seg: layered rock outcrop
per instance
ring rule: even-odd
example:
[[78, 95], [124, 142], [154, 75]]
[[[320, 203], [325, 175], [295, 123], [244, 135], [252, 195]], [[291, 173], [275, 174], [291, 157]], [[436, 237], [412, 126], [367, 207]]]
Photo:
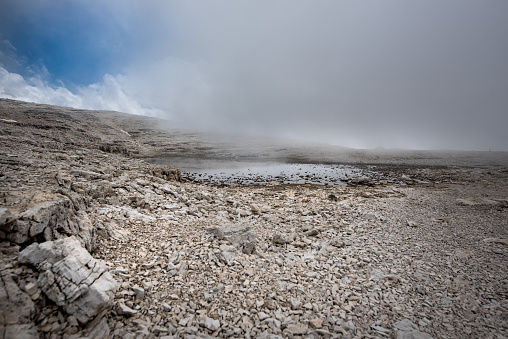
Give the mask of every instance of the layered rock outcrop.
[[86, 324], [101, 312], [111, 306], [115, 291], [118, 287], [118, 283], [111, 276], [106, 265], [101, 261], [96, 260], [83, 248], [75, 237], [69, 237], [55, 241], [50, 241], [39, 244], [35, 243], [24, 249], [19, 255], [19, 263], [34, 265], [39, 272], [37, 284], [48, 298], [63, 309], [66, 313], [75, 317], [82, 324]]
[[[0, 258], [0, 338], [36, 338], [45, 337], [51, 333], [53, 337], [68, 337], [72, 334], [76, 337], [105, 338], [110, 332], [106, 315], [113, 305], [115, 292], [119, 285], [108, 272], [108, 268], [103, 261], [95, 260], [81, 244], [76, 237], [72, 236], [57, 240], [31, 244], [17, 255], [18, 246], [10, 246], [7, 242], [2, 243], [2, 251]], [[23, 265], [15, 269], [13, 264]]]
[[11, 274], [8, 270], [0, 270], [0, 338], [24, 338], [28, 339], [33, 338], [39, 338], [39, 332], [33, 321], [35, 313], [35, 306], [29, 295], [20, 289], [18, 285], [14, 280]]
[[59, 193], [50, 193], [36, 190], [16, 191], [4, 192], [2, 195], [4, 207], [0, 208], [0, 239], [6, 239], [17, 245], [26, 246], [35, 242], [51, 241], [70, 236], [75, 236], [88, 251], [93, 251], [95, 247], [95, 230], [83, 209], [85, 208], [83, 199], [76, 194], [68, 191], [66, 195]]

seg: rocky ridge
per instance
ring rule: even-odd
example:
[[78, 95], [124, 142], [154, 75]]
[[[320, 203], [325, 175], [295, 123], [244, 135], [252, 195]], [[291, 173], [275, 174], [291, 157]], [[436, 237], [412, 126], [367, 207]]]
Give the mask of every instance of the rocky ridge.
[[[0, 195], [2, 203], [0, 207], [0, 337], [49, 338], [167, 338], [188, 337], [277, 338], [281, 337], [392, 338], [508, 337], [507, 209], [508, 205], [508, 170], [498, 162], [480, 167], [400, 167], [423, 182], [404, 186], [375, 182], [353, 186], [274, 185], [258, 187], [229, 186], [219, 187], [180, 181], [179, 171], [171, 167], [149, 164], [133, 157], [131, 150], [144, 151], [144, 144], [118, 130], [105, 113], [97, 120], [98, 112], [78, 111], [7, 101], [0, 111]], [[81, 122], [71, 120], [76, 113], [90, 125], [86, 134]], [[42, 113], [46, 109], [60, 115], [53, 122]]]

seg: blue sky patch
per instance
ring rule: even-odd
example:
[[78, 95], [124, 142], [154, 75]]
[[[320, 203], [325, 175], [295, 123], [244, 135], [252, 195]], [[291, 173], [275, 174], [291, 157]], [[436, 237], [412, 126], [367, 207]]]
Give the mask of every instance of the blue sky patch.
[[[59, 7], [44, 1], [37, 3], [29, 1], [5, 1], [0, 7], [0, 19], [1, 39], [9, 41], [14, 48], [18, 61], [18, 69], [10, 69], [26, 76], [30, 76], [36, 65], [45, 65], [51, 78], [44, 80], [50, 83], [63, 83], [67, 85], [84, 85], [100, 81], [106, 73], [114, 74], [119, 73], [126, 64], [130, 50], [134, 47], [126, 31], [111, 18], [107, 18], [107, 12], [101, 12], [99, 8], [95, 8], [82, 1], [58, 1]], [[27, 9], [27, 2], [32, 6]]]

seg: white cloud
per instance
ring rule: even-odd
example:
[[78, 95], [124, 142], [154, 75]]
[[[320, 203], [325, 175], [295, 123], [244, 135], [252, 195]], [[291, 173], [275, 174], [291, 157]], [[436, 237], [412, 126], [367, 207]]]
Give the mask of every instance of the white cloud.
[[199, 1], [152, 2], [157, 13], [170, 13], [173, 19], [158, 23], [148, 38], [160, 43], [126, 73], [124, 89], [139, 95], [138, 102], [149, 103], [168, 112], [178, 120], [212, 128], [325, 141], [346, 146], [478, 149], [508, 149], [508, 138], [502, 127], [507, 125], [508, 47], [500, 43], [508, 25], [503, 14], [507, 8], [506, 3], [493, 1], [482, 3], [458, 0], [447, 2], [436, 0], [418, 3], [396, 0], [373, 3], [353, 1], [281, 1], [235, 2], [218, 0], [213, 2]]
[[128, 95], [122, 88], [122, 76], [116, 76], [116, 77], [106, 74], [103, 78], [102, 82], [79, 88], [77, 92], [82, 101], [82, 108], [101, 110], [108, 110], [117, 111], [141, 115], [146, 115], [147, 112], [141, 106], [133, 97]]
[[352, 1], [326, 1], [312, 2], [293, 0], [247, 2], [215, 1], [130, 1], [127, 6], [119, 0], [111, 2], [108, 10], [115, 13], [112, 20], [143, 43], [132, 48], [128, 66], [122, 65], [121, 74], [105, 75], [100, 82], [68, 91], [63, 87], [51, 87], [40, 78], [28, 79], [2, 69], [0, 81], [0, 96], [93, 109], [118, 110], [131, 113], [163, 116], [192, 126], [320, 140], [345, 146], [480, 149], [508, 150], [508, 138], [506, 133], [508, 100], [508, 45], [502, 43], [508, 24], [505, 17], [507, 2], [443, 1], [410, 2], [398, 0], [371, 3]]
[[52, 87], [46, 84], [39, 78], [34, 77], [26, 80], [19, 74], [9, 72], [4, 68], [0, 66], [0, 97], [25, 101], [73, 107], [82, 107], [82, 102], [81, 98], [63, 87]]
[[44, 73], [27, 79], [18, 74], [9, 72], [4, 68], [0, 66], [0, 97], [11, 99], [69, 107], [78, 108], [100, 110], [110, 110], [141, 115], [158, 116], [166, 116], [161, 110], [155, 108], [143, 107], [136, 101], [135, 96], [131, 95], [124, 90], [125, 82], [125, 77], [120, 75], [114, 76], [106, 74], [103, 78], [102, 82], [83, 87], [78, 87], [75, 94], [66, 88], [61, 86], [51, 86], [43, 80]]
[[211, 93], [209, 84], [201, 65], [175, 58], [169, 57], [163, 59], [127, 70], [123, 76], [116, 78], [123, 90], [135, 96], [136, 100], [146, 106], [158, 107], [160, 113], [168, 118], [199, 127], [208, 126], [214, 118], [210, 109]]

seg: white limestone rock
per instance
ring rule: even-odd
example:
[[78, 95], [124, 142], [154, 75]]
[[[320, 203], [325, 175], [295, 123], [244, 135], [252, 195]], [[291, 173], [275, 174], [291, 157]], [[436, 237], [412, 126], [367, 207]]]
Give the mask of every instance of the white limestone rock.
[[24, 264], [30, 264], [36, 266], [40, 273], [37, 283], [47, 297], [60, 306], [70, 315], [75, 316], [80, 323], [85, 324], [102, 311], [110, 307], [114, 296], [114, 291], [118, 288], [118, 284], [107, 271], [107, 267], [102, 261], [96, 260], [83, 248], [75, 237], [71, 237], [40, 244], [35, 243], [29, 246], [19, 254], [19, 261]]

